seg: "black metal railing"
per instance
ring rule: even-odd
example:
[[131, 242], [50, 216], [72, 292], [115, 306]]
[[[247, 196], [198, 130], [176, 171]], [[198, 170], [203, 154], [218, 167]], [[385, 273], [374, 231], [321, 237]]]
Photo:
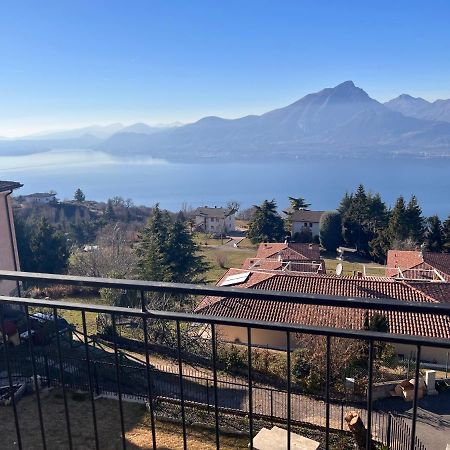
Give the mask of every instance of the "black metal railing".
[[[173, 401], [180, 406], [183, 447], [188, 447], [188, 421], [186, 417], [187, 408], [205, 407], [214, 415], [215, 445], [218, 450], [221, 446], [221, 414], [236, 412], [248, 418], [248, 445], [253, 449], [253, 438], [260, 425], [257, 420], [280, 423], [288, 430], [286, 446], [291, 449], [291, 427], [309, 422], [298, 413], [305, 410], [322, 419], [321, 423], [310, 423], [322, 431], [324, 448], [331, 448], [331, 433], [344, 428], [344, 403], [338, 403], [331, 396], [331, 338], [342, 338], [368, 342], [367, 362], [366, 405], [358, 409], [366, 426], [366, 449], [373, 449], [373, 439], [392, 448], [401, 440], [403, 448], [426, 450], [416, 435], [421, 353], [423, 347], [450, 349], [450, 340], [446, 339], [358, 330], [246, 320], [150, 309], [146, 294], [150, 292], [283, 301], [304, 304], [383, 311], [393, 311], [450, 317], [450, 304], [409, 302], [385, 299], [352, 298], [182, 284], [80, 277], [0, 271], [0, 278], [31, 283], [52, 283], [90, 287], [140, 291], [140, 309], [61, 301], [40, 300], [18, 297], [0, 296], [0, 321], [3, 343], [7, 341], [5, 329], [5, 308], [18, 307], [24, 311], [27, 340], [26, 356], [17, 357], [15, 349], [3, 344], [4, 363], [7, 387], [9, 385], [17, 448], [24, 448], [20, 417], [14, 394], [18, 379], [31, 376], [35, 387], [42, 383], [61, 386], [68, 448], [73, 448], [73, 436], [77, 426], [71, 419], [67, 390], [75, 388], [89, 392], [95, 448], [101, 448], [97, 423], [102, 419], [96, 415], [96, 395], [108, 392], [118, 399], [122, 448], [128, 447], [124, 416], [124, 399], [131, 396], [145, 400], [150, 414], [149, 441], [156, 450], [158, 437], [155, 412], [157, 398]], [[399, 418], [390, 419], [374, 409], [372, 398], [374, 377], [374, 348], [377, 341], [413, 346], [416, 350], [415, 381], [411, 425]], [[298, 335], [324, 336], [326, 340], [326, 380], [324, 398], [307, 406], [305, 402], [312, 397], [293, 392], [291, 350], [292, 337]], [[64, 352], [63, 336], [56, 332], [53, 352], [45, 355], [33, 342], [30, 315], [31, 309], [43, 308], [52, 310], [55, 329], [58, 329], [58, 313], [62, 311], [77, 311], [81, 316], [81, 343], [85, 357], [74, 360]], [[252, 335], [257, 330], [277, 331], [286, 337], [286, 389], [264, 387], [255, 382], [252, 355]], [[219, 326], [240, 327], [246, 329], [247, 379], [236, 383], [224, 380], [218, 374], [217, 334], [215, 329]], [[163, 372], [150, 364], [150, 348], [148, 328], [152, 320], [174, 323], [177, 357], [173, 372], [178, 382], [171, 381], [164, 396], [164, 387], [159, 386]], [[203, 324], [210, 327], [210, 376], [202, 377], [200, 381], [186, 369], [181, 326], [186, 323]], [[118, 317], [130, 317], [141, 322], [145, 353], [140, 365], [124, 363], [118, 339], [117, 322]], [[87, 331], [87, 313], [107, 314], [111, 316], [112, 360], [103, 363], [95, 360]], [[48, 449], [40, 389], [34, 388], [42, 446]], [[238, 407], [230, 407], [225, 403], [221, 392], [227, 389], [246, 393]], [[206, 388], [198, 390], [206, 382]]]

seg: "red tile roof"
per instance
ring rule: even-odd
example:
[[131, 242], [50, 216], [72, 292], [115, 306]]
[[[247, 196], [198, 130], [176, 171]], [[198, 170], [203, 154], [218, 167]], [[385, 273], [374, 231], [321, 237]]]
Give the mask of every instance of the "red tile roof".
[[320, 248], [318, 244], [300, 243], [263, 243], [259, 245], [257, 252], [256, 258], [263, 259], [271, 258], [275, 259], [280, 255], [284, 261], [307, 260], [320, 260]]
[[450, 281], [450, 253], [444, 253], [426, 252], [414, 251], [388, 250], [386, 276], [397, 276], [399, 271], [394, 269], [399, 267], [402, 271], [405, 277], [418, 278], [432, 278], [431, 270], [436, 269], [442, 277], [449, 281]]
[[[257, 271], [254, 275], [265, 277], [262, 281], [255, 282], [257, 278], [252, 279], [249, 288], [314, 294], [333, 295], [351, 297], [374, 298], [373, 309], [377, 310], [377, 298], [389, 298], [408, 301], [435, 302], [440, 300], [431, 297], [439, 288], [434, 292], [420, 286], [413, 286], [403, 281], [382, 277], [341, 277], [306, 274], [287, 274], [273, 273], [264, 275]], [[354, 329], [361, 329], [364, 323], [365, 315], [364, 310], [323, 306], [297, 304], [282, 301], [226, 298], [215, 297], [202, 301], [195, 311], [199, 313], [246, 319], [260, 320]], [[447, 317], [395, 312], [384, 312], [389, 322], [391, 333], [412, 334], [435, 337], [450, 338], [450, 321]], [[445, 287], [443, 292], [439, 291], [439, 298], [448, 294]]]

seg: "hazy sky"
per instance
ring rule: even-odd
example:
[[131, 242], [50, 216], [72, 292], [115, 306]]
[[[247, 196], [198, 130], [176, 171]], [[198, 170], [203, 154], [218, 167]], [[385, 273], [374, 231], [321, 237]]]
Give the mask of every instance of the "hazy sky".
[[221, 1], [53, 0], [3, 0], [0, 5], [0, 135], [17, 135], [44, 129], [53, 129], [97, 123], [145, 121], [151, 123], [194, 120], [206, 115], [231, 117], [262, 112], [290, 103], [308, 93], [351, 79], [375, 98], [383, 101], [405, 92], [432, 100], [450, 97], [450, 1], [440, 1], [294, 1]]

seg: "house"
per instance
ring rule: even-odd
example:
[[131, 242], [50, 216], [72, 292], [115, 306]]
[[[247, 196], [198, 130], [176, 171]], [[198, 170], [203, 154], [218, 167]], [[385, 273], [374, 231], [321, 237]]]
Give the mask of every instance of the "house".
[[52, 193], [34, 193], [28, 195], [22, 196], [23, 202], [24, 200], [25, 204], [31, 205], [42, 204], [48, 204], [56, 201], [56, 194]]
[[[9, 181], [0, 181], [0, 270], [7, 270], [16, 271], [20, 269], [16, 239], [14, 226], [11, 195], [14, 190], [23, 187], [21, 183]], [[15, 281], [0, 280], [0, 295], [10, 295], [18, 286]]]
[[230, 232], [235, 231], [235, 210], [228, 208], [208, 207], [207, 206], [198, 208], [195, 212], [195, 230], [215, 234], [224, 234]]
[[450, 253], [441, 253], [421, 251], [388, 250], [387, 261], [386, 276], [399, 278], [416, 279], [425, 279], [450, 282]]
[[297, 210], [290, 213], [291, 227], [291, 232], [292, 236], [306, 229], [311, 231], [313, 237], [315, 236], [319, 236], [319, 225], [320, 219], [324, 211]]
[[259, 245], [255, 258], [247, 258], [244, 262], [242, 267], [245, 269], [266, 270], [276, 270], [302, 272], [308, 272], [326, 274], [325, 261], [320, 258], [320, 248], [318, 244], [308, 243], [263, 243]]
[[[450, 302], [450, 283], [411, 282], [385, 277], [342, 277], [300, 273], [286, 273], [258, 270], [230, 269], [218, 283], [219, 286], [229, 286], [241, 288], [336, 296], [373, 299], [374, 312], [377, 307], [377, 299], [389, 299], [434, 303]], [[361, 309], [311, 305], [286, 301], [266, 300], [245, 298], [205, 297], [196, 308], [195, 313], [244, 319], [348, 329], [363, 329], [366, 316], [365, 310]], [[442, 316], [421, 315], [394, 311], [383, 312], [387, 318], [390, 332], [394, 333], [450, 339], [450, 318]], [[286, 349], [286, 335], [277, 331], [254, 329], [252, 333], [252, 344], [275, 349]], [[221, 338], [229, 342], [247, 343], [247, 330], [237, 326], [218, 326], [217, 330]], [[447, 356], [447, 349], [423, 348], [423, 360], [441, 363], [445, 363]], [[399, 355], [408, 356], [415, 348], [398, 344], [395, 349]]]

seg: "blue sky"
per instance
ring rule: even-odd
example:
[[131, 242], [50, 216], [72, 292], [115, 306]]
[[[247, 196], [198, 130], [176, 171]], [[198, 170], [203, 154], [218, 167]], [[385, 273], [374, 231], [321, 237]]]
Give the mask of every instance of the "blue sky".
[[227, 1], [47, 0], [4, 0], [0, 7], [0, 135], [17, 135], [44, 129], [54, 129], [98, 123], [143, 121], [149, 123], [195, 120], [206, 115], [233, 117], [262, 112], [288, 104], [308, 93], [351, 79], [375, 98], [383, 101], [405, 92], [429, 99], [450, 98], [450, 2], [378, 1]]

